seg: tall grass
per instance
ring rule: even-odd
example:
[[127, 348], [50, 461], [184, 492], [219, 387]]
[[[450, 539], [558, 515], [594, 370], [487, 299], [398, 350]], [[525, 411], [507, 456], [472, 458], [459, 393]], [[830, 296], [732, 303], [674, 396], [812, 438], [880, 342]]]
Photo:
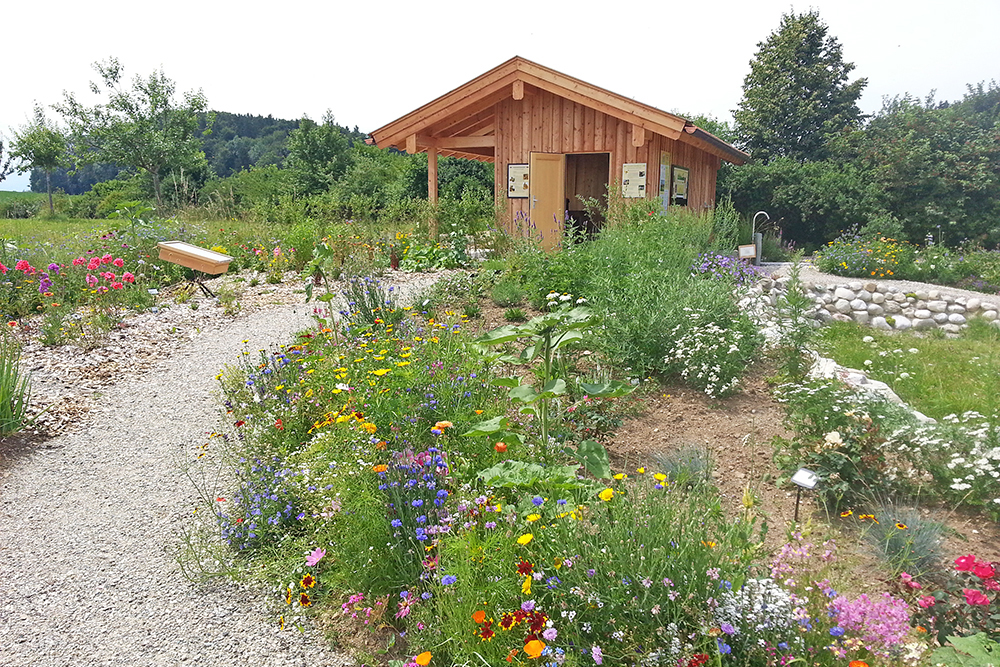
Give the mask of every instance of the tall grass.
[[0, 341], [0, 435], [6, 435], [21, 431], [28, 421], [27, 412], [30, 399], [30, 378], [21, 371], [20, 364], [21, 350], [18, 342], [7, 336], [1, 336]]

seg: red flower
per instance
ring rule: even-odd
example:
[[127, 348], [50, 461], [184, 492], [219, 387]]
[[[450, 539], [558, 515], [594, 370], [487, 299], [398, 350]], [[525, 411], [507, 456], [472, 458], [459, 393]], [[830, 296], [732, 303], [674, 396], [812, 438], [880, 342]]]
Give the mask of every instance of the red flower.
[[283, 430], [283, 424], [281, 418], [277, 419], [275, 423], [275, 427], [279, 430]]
[[236, 422], [235, 421], [234, 426], [237, 427], [237, 428], [242, 426], [246, 423], [245, 422], [244, 420], [240, 420]]
[[495, 451], [499, 453], [505, 453], [507, 450], [507, 445], [503, 442], [497, 442], [494, 446]]
[[993, 591], [1000, 591], [1000, 582], [994, 579], [986, 579], [983, 583], [984, 587], [988, 590]]
[[508, 612], [502, 615], [499, 623], [500, 627], [504, 630], [509, 630], [515, 625], [517, 621], [514, 615]]
[[972, 571], [976, 564], [976, 557], [970, 554], [959, 558], [955, 562], [955, 569], [958, 571]]
[[533, 573], [533, 566], [531, 563], [521, 559], [517, 565], [517, 571], [519, 575], [524, 576], [529, 575]]
[[995, 572], [995, 568], [989, 563], [984, 562], [976, 564], [972, 571], [974, 575], [982, 579], [993, 579]]
[[698, 667], [708, 662], [709, 658], [708, 654], [696, 654], [688, 661], [687, 666], [690, 667]]
[[963, 593], [965, 594], [966, 602], [970, 605], [980, 605], [984, 606], [990, 604], [989, 598], [980, 591], [975, 589], [963, 589]]

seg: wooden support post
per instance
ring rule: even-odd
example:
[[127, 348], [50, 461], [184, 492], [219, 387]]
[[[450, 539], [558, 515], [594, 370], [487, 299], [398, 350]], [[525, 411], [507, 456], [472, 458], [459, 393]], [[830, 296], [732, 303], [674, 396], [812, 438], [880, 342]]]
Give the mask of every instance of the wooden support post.
[[438, 151], [437, 147], [432, 145], [428, 147], [427, 151], [428, 161], [428, 200], [432, 208], [431, 218], [429, 222], [430, 234], [430, 239], [432, 243], [436, 243], [438, 238], [438, 223], [437, 214], [438, 192]]
[[417, 152], [417, 134], [412, 134], [406, 137], [405, 151], [409, 155], [415, 155]]
[[519, 100], [523, 99], [524, 95], [524, 84], [522, 80], [515, 80], [512, 85], [512, 96], [514, 100]]

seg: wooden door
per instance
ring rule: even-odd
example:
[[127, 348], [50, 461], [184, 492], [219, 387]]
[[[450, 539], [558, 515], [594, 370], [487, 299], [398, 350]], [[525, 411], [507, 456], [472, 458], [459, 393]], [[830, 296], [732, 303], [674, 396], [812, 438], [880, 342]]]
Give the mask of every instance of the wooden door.
[[565, 212], [565, 175], [566, 155], [558, 153], [542, 153], [532, 152], [529, 159], [530, 219], [535, 228], [535, 234], [540, 235], [542, 247], [547, 250], [553, 249], [561, 243]]

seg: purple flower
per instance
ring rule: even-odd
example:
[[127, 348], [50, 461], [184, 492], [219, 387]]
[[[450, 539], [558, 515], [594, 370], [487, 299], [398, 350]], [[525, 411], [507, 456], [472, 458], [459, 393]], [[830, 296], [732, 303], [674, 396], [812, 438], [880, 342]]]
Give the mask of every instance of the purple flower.
[[535, 608], [535, 600], [527, 600], [521, 604], [521, 610], [527, 612], [532, 612]]
[[722, 623], [720, 626], [721, 631], [728, 635], [733, 635], [736, 631], [732, 625], [728, 623]]
[[532, 503], [537, 507], [541, 506], [544, 502], [543, 498], [539, 496], [536, 496], [532, 498]]
[[442, 585], [451, 585], [457, 583], [457, 577], [454, 575], [444, 575], [441, 580]]
[[556, 629], [551, 627], [546, 629], [546, 630], [542, 632], [542, 636], [545, 640], [550, 642], [556, 639], [558, 633]]
[[603, 655], [601, 647], [598, 645], [594, 645], [591, 650], [591, 655], [595, 663], [599, 665], [603, 664]]

